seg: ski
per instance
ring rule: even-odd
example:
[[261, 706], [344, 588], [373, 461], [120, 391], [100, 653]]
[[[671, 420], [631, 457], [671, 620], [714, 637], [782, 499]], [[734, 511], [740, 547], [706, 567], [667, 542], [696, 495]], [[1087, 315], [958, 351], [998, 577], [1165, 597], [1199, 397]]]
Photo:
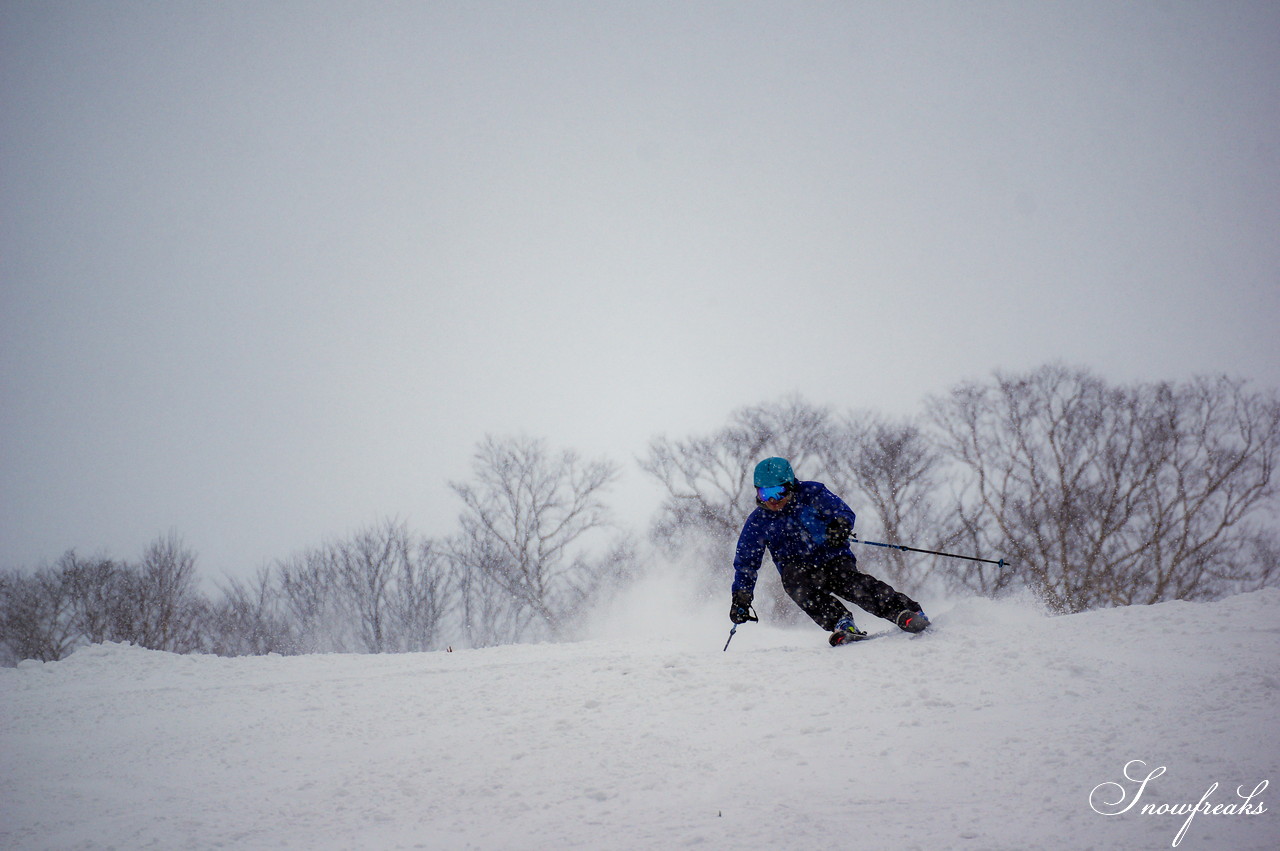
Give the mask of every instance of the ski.
[[866, 635], [860, 638], [831, 644], [832, 647], [839, 647], [863, 644], [872, 640], [897, 636], [901, 636], [910, 639], [916, 639], [932, 633], [932, 630], [919, 633], [913, 633], [899, 629], [895, 628], [866, 634]]

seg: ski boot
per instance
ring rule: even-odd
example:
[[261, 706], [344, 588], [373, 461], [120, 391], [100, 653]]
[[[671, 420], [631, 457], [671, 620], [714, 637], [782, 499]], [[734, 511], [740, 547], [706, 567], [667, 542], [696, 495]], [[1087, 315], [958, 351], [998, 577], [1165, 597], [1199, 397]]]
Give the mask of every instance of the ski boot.
[[834, 647], [864, 639], [868, 633], [857, 628], [851, 615], [846, 614], [835, 625], [835, 631], [831, 633], [829, 640], [831, 646]]
[[918, 633], [922, 632], [929, 627], [930, 622], [926, 615], [921, 611], [917, 611], [903, 610], [897, 617], [895, 622], [898, 627], [905, 631], [913, 633]]

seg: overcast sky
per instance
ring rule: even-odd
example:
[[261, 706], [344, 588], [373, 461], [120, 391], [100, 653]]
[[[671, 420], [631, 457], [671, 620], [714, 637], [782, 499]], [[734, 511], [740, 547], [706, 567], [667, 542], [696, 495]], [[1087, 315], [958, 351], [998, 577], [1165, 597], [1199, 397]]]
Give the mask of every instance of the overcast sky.
[[688, 436], [721, 426], [733, 409], [797, 392], [816, 403], [909, 415], [959, 381], [1064, 359], [1121, 382], [1226, 372], [1274, 389], [1280, 373], [1280, 3], [678, 2], [2, 2], [0, 20], [0, 567], [34, 566], [72, 547], [129, 559], [170, 528], [185, 536], [206, 575], [240, 574], [392, 515], [427, 535], [453, 532], [459, 507], [446, 482], [467, 477], [473, 446], [487, 434], [530, 434], [625, 466], [616, 499], [628, 525], [643, 531], [657, 502], [634, 462], [654, 435]]

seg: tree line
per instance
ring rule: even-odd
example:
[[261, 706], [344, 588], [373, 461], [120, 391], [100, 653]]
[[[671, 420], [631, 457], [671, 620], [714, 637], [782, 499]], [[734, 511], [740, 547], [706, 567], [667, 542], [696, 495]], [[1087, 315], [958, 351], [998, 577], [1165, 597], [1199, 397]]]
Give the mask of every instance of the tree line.
[[987, 565], [867, 548], [857, 553], [895, 586], [918, 592], [927, 582], [949, 591], [992, 595], [1027, 587], [1057, 613], [1179, 599], [1210, 599], [1280, 581], [1280, 554], [1275, 469], [1280, 453], [1280, 395], [1250, 390], [1244, 381], [1223, 377], [1114, 386], [1087, 369], [1051, 364], [1021, 375], [998, 372], [989, 380], [963, 382], [945, 395], [928, 399], [922, 418], [895, 419], [868, 412], [837, 413], [797, 398], [744, 408], [715, 433], [685, 439], [655, 438], [642, 466], [661, 481], [669, 497], [658, 513], [656, 535], [671, 548], [702, 547], [704, 563], [717, 566], [731, 557], [737, 533], [754, 500], [750, 477], [755, 460], [770, 455], [789, 457], [801, 478], [822, 479], [857, 511], [862, 538], [1003, 560], [1004, 565]]
[[195, 555], [174, 532], [157, 538], [136, 563], [66, 552], [56, 563], [29, 572], [12, 568], [0, 574], [0, 657], [9, 666], [23, 659], [58, 660], [85, 643], [126, 642], [162, 651], [247, 655], [340, 652], [372, 653], [435, 650], [456, 644], [471, 647], [569, 637], [604, 594], [625, 585], [636, 569], [636, 547], [630, 535], [614, 527], [604, 497], [620, 470], [612, 461], [584, 459], [574, 451], [553, 451], [543, 439], [489, 437], [477, 447], [473, 460], [474, 481], [449, 484], [463, 504], [458, 534], [435, 540], [411, 532], [403, 521], [387, 520], [342, 539], [309, 548], [259, 570], [252, 579], [227, 579], [217, 600], [199, 592]]
[[[962, 563], [886, 549], [857, 547], [859, 559], [899, 588], [994, 595], [1028, 587], [1058, 612], [1177, 599], [1207, 599], [1273, 584], [1280, 578], [1274, 467], [1280, 455], [1280, 397], [1225, 377], [1114, 386], [1088, 370], [1056, 365], [959, 384], [949, 394], [928, 400], [922, 417], [897, 419], [866, 411], [839, 412], [796, 397], [744, 407], [712, 434], [653, 438], [639, 464], [666, 492], [649, 532], [658, 553], [701, 574], [707, 594], [726, 593], [735, 539], [755, 500], [750, 473], [760, 457], [789, 457], [801, 478], [822, 480], [855, 509], [862, 538], [1006, 560], [1004, 565]], [[231, 655], [325, 652], [398, 652], [569, 638], [597, 606], [638, 574], [642, 560], [635, 538], [614, 525], [606, 498], [621, 469], [614, 462], [551, 449], [544, 439], [488, 437], [475, 450], [471, 481], [449, 483], [462, 506], [455, 535], [426, 539], [393, 519], [278, 561], [249, 580], [228, 579], [216, 600], [199, 593], [195, 556], [174, 532], [156, 539], [135, 563], [67, 553], [51, 566], [0, 572], [0, 653], [3, 662], [59, 659], [86, 642], [125, 641], [153, 649]], [[764, 581], [756, 601], [772, 619], [794, 618], [777, 582]]]

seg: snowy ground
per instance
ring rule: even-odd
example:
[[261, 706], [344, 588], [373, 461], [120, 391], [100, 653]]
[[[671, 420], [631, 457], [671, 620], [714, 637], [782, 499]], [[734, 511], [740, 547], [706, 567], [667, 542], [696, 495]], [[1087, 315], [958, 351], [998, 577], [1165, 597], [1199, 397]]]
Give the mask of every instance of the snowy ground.
[[[721, 653], [729, 622], [719, 610], [663, 637], [410, 655], [227, 659], [177, 656], [114, 645], [86, 648], [65, 661], [0, 671], [0, 846], [10, 849], [407, 848], [667, 849], [687, 846], [732, 849], [1158, 849], [1172, 846], [1187, 816], [1140, 814], [1144, 805], [1195, 804], [1215, 782], [1208, 805], [1241, 804], [1263, 780], [1272, 784], [1247, 802], [1265, 813], [1196, 814], [1177, 847], [1238, 851], [1280, 849], [1280, 818], [1274, 805], [1280, 777], [1280, 589], [1209, 604], [1175, 603], [1051, 618], [1021, 604], [971, 600], [934, 605], [936, 632], [915, 638], [900, 634], [833, 651], [817, 629], [784, 631], [749, 623]], [[1134, 800], [1131, 776], [1141, 778], [1162, 767], [1131, 810], [1108, 816]]]

